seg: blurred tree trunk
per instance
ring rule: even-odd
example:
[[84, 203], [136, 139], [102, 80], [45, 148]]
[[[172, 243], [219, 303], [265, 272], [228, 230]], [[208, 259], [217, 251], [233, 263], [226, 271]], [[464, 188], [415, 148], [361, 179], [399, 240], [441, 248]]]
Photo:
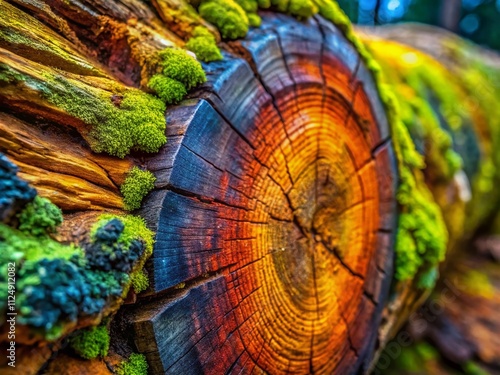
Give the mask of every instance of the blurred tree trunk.
[[461, 10], [462, 0], [443, 0], [441, 3], [440, 26], [446, 29], [454, 32], [458, 32], [458, 28], [461, 14]]

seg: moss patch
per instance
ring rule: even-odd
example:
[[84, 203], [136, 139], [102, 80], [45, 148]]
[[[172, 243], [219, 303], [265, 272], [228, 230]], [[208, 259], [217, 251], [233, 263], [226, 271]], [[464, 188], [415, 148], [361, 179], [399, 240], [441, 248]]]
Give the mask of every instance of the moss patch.
[[95, 241], [97, 230], [111, 220], [117, 219], [124, 224], [124, 228], [117, 240], [117, 242], [122, 244], [127, 247], [131, 245], [132, 241], [137, 240], [143, 241], [145, 245], [145, 257], [148, 257], [152, 254], [154, 242], [154, 233], [148, 229], [143, 218], [137, 216], [129, 215], [118, 216], [111, 214], [100, 214], [98, 221], [91, 227], [91, 238]]
[[146, 359], [144, 355], [140, 354], [133, 353], [128, 359], [128, 360], [121, 363], [115, 370], [117, 375], [148, 375], [148, 365]]
[[[75, 245], [64, 245], [52, 239], [50, 235], [62, 221], [60, 210], [47, 200], [36, 196], [30, 203], [24, 203], [24, 207], [18, 207], [19, 228], [0, 223], [0, 281], [6, 284], [8, 262], [16, 262], [16, 285], [19, 292], [16, 298], [17, 322], [28, 327], [35, 336], [50, 341], [60, 338], [82, 318], [97, 318], [108, 315], [110, 310], [120, 304], [132, 285], [139, 291], [147, 287], [147, 279], [143, 273], [142, 269], [146, 260], [152, 253], [153, 241], [153, 233], [147, 229], [143, 219], [131, 216], [115, 217], [111, 215], [103, 215], [91, 230], [91, 241], [81, 243], [82, 248]], [[103, 355], [106, 347], [102, 329], [92, 329], [74, 337], [74, 349], [86, 358]], [[6, 287], [0, 290], [0, 312], [5, 313], [7, 300]]]
[[249, 27], [249, 21], [246, 13], [238, 3], [232, 0], [204, 0], [198, 10], [201, 16], [209, 22], [215, 25], [221, 33], [222, 37], [226, 39], [235, 39], [242, 38], [247, 34]]
[[103, 152], [122, 158], [134, 149], [146, 152], [157, 152], [166, 142], [165, 132], [166, 122], [164, 115], [166, 105], [160, 100], [137, 89], [116, 89], [114, 93], [105, 94], [101, 91], [90, 87], [81, 87], [61, 76], [53, 76], [47, 75], [45, 81], [36, 83], [41, 86], [41, 94], [52, 104], [92, 126], [89, 140], [92, 150], [96, 152]]
[[137, 167], [133, 167], [129, 172], [125, 180], [120, 189], [124, 200], [125, 209], [131, 211], [140, 208], [143, 198], [153, 189], [156, 178], [151, 172], [142, 170]]
[[149, 281], [148, 277], [144, 271], [145, 270], [139, 270], [131, 275], [131, 280], [134, 291], [137, 294], [147, 289], [149, 285]]
[[154, 91], [158, 96], [161, 99], [167, 104], [175, 104], [179, 102], [187, 95], [187, 91], [184, 85], [180, 82], [174, 79], [167, 77], [162, 74], [157, 74], [150, 78], [148, 83], [148, 87]]
[[108, 354], [110, 339], [109, 333], [106, 326], [100, 326], [78, 331], [70, 340], [70, 346], [79, 356], [85, 359], [93, 359], [99, 357], [104, 357]]
[[152, 76], [147, 86], [154, 91], [160, 98], [168, 104], [176, 103], [183, 99], [189, 90], [205, 82], [206, 77], [201, 64], [184, 50], [172, 48], [167, 48], [157, 53], [155, 57], [153, 65], [157, 65], [154, 68], [158, 73]]
[[18, 216], [19, 221], [19, 225], [18, 229], [24, 233], [33, 235], [37, 237], [46, 235], [55, 232], [56, 228], [63, 222], [62, 212], [59, 208], [47, 199], [39, 196], [36, 196], [32, 202], [28, 203]]
[[195, 53], [198, 59], [205, 62], [217, 61], [223, 59], [221, 52], [217, 46], [215, 37], [205, 28], [201, 26], [197, 26], [194, 30], [193, 35], [186, 44], [186, 48], [191, 51]]

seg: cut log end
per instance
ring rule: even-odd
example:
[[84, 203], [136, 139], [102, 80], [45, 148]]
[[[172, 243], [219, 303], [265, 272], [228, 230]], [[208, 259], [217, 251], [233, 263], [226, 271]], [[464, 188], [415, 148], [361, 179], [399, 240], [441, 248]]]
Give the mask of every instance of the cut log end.
[[[364, 369], [371, 358], [381, 311], [392, 272], [391, 244], [395, 210], [395, 167], [386, 122], [371, 79], [357, 53], [334, 27], [316, 19], [302, 24], [287, 17], [286, 27], [276, 27], [275, 16], [268, 16], [260, 30], [252, 31], [237, 48], [251, 61], [231, 58], [207, 66], [209, 84], [204, 89], [205, 99], [168, 110], [170, 142], [148, 166], [157, 172], [159, 189], [145, 204], [142, 212], [157, 229], [156, 247], [151, 264], [153, 287], [159, 301], [143, 305], [133, 315], [137, 348], [147, 355], [154, 373], [178, 373], [187, 368], [198, 368], [206, 373], [235, 373], [257, 369], [270, 373], [345, 373]], [[334, 39], [337, 43], [323, 43], [325, 38]], [[164, 160], [174, 161], [166, 169]]]

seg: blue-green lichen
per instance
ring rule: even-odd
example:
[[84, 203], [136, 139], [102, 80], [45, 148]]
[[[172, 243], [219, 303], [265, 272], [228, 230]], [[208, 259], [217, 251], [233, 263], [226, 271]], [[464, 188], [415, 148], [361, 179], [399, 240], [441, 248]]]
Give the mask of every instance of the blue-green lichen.
[[[80, 243], [65, 245], [50, 237], [62, 220], [60, 210], [46, 199], [37, 196], [31, 202], [17, 208], [16, 220], [7, 225], [0, 222], [0, 281], [6, 285], [7, 269], [9, 263], [16, 263], [16, 287], [19, 292], [16, 297], [17, 322], [29, 328], [31, 333], [46, 340], [56, 340], [66, 333], [83, 317], [96, 319], [109, 313], [108, 309], [121, 303], [132, 285], [139, 292], [148, 286], [143, 269], [146, 259], [152, 254], [153, 240], [153, 233], [147, 229], [143, 219], [131, 216], [122, 216], [102, 215], [92, 228], [89, 241], [85, 240]], [[7, 308], [7, 290], [3, 287], [0, 291], [0, 311], [5, 312]], [[80, 351], [83, 356], [93, 356], [82, 346], [84, 343], [77, 341], [75, 350]]]
[[135, 241], [141, 241], [144, 245], [144, 252], [134, 270], [130, 275], [131, 284], [135, 293], [139, 293], [147, 289], [149, 285], [149, 280], [143, 269], [145, 262], [152, 255], [154, 240], [154, 235], [152, 231], [147, 228], [144, 219], [133, 215], [118, 216], [110, 214], [104, 214], [99, 217], [99, 221], [95, 223], [91, 231], [91, 237], [95, 240], [98, 229], [101, 228], [112, 220], [118, 220], [123, 223], [123, 230], [115, 241], [119, 244], [123, 244], [126, 248], [130, 248], [131, 244]]

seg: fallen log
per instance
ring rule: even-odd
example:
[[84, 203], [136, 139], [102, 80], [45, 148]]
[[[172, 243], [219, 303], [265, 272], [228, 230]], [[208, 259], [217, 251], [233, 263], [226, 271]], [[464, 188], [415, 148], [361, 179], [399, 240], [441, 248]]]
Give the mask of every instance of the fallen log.
[[[487, 136], [496, 125], [481, 111], [466, 110], [471, 122], [459, 129], [448, 126], [451, 116], [444, 116], [432, 133], [425, 133], [420, 111], [405, 123], [395, 107], [405, 95], [390, 96], [387, 87], [412, 88], [378, 76], [375, 62], [380, 61], [384, 75], [404, 71], [390, 64], [392, 56], [404, 58], [421, 52], [397, 47], [393, 55], [385, 54], [368, 35], [362, 38], [375, 57], [370, 56], [340, 15], [318, 1], [320, 14], [301, 21], [269, 11], [260, 11], [261, 26], [250, 29], [244, 38], [221, 44], [224, 59], [202, 64], [206, 79], [193, 78], [195, 60], [186, 55], [179, 69], [161, 49], [176, 50], [196, 35], [195, 27], [206, 27], [215, 42], [222, 37], [195, 11], [199, 4], [127, 1], [0, 1], [0, 10], [10, 16], [0, 20], [0, 151], [20, 167], [20, 176], [64, 210], [66, 219], [55, 240], [87, 245], [90, 230], [102, 212], [123, 213], [129, 202], [121, 200], [120, 189], [134, 165], [155, 174], [154, 190], [140, 193], [138, 214], [155, 233], [154, 251], [145, 268], [149, 277], [149, 289], [138, 294], [126, 287], [125, 304], [110, 325], [112, 354], [106, 358], [108, 366], [72, 360], [66, 371], [120, 368], [119, 361], [134, 352], [144, 353], [151, 373], [366, 373], [389, 339], [424, 300], [437, 279], [439, 262], [492, 213], [483, 209], [469, 222], [463, 220], [468, 197], [499, 199], [493, 190], [484, 191], [484, 164], [498, 165]], [[180, 104], [151, 83], [152, 77], [167, 72], [190, 93]], [[49, 361], [46, 338], [41, 337], [40, 366], [61, 373], [71, 350], [56, 345], [49, 350], [64, 353]], [[101, 322], [102, 316], [90, 322], [81, 318], [71, 326], [81, 329]], [[445, 113], [440, 96], [430, 110], [437, 116]], [[468, 190], [464, 185], [481, 177], [482, 183]], [[439, 144], [429, 141], [437, 133], [446, 139]], [[436, 99], [418, 92], [420, 100], [431, 103]], [[462, 138], [476, 151], [459, 147]], [[69, 328], [58, 339], [75, 334]], [[15, 228], [17, 223], [9, 218], [4, 223]], [[155, 94], [168, 102], [164, 118], [164, 104]]]

